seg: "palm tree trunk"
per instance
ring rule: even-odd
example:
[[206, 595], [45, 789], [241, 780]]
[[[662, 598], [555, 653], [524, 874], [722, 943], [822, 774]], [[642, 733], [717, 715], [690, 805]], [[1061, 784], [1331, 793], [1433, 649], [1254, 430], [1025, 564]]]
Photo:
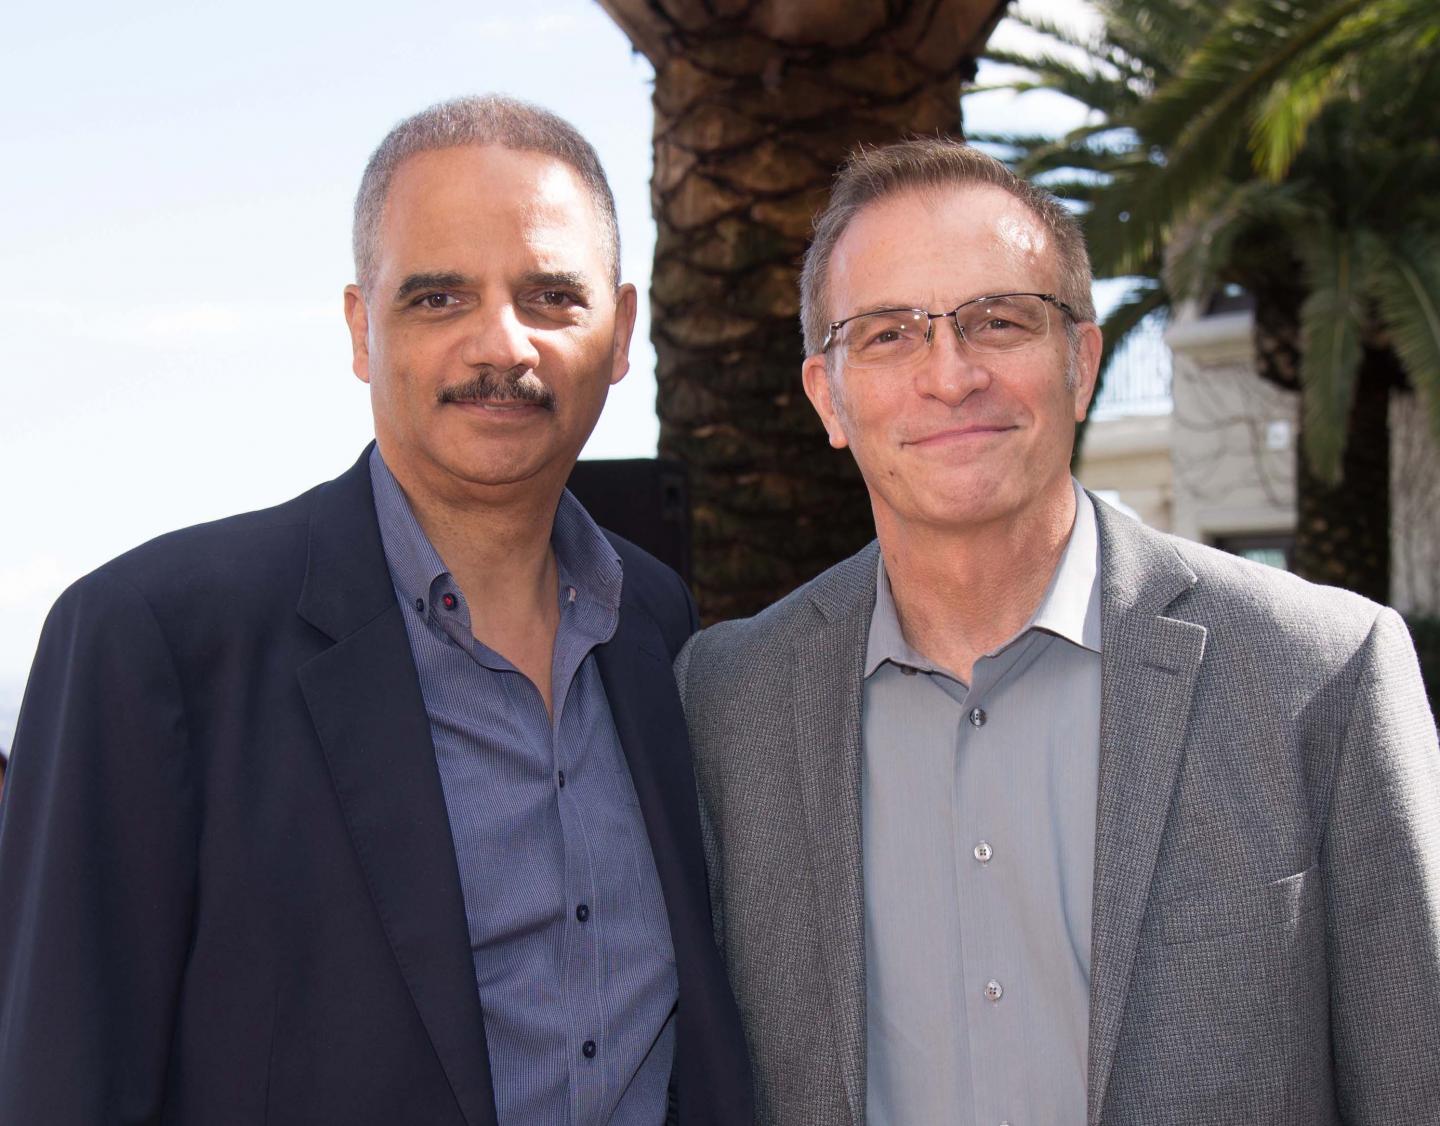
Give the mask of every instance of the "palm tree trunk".
[[798, 271], [815, 212], [824, 204], [835, 169], [857, 145], [889, 143], [912, 134], [958, 134], [960, 83], [973, 76], [973, 56], [1004, 6], [991, 0], [945, 0], [878, 7], [831, 2], [751, 4], [739, 18], [707, 17], [699, 5], [601, 1], [656, 67], [653, 202], [658, 231], [651, 295], [662, 457], [681, 459], [691, 470], [695, 593], [706, 621], [752, 614], [863, 544], [873, 535], [868, 502], [852, 459], [831, 452], [799, 381]]
[[1400, 371], [1396, 359], [1388, 350], [1365, 349], [1350, 417], [1340, 480], [1331, 484], [1314, 476], [1303, 453], [1303, 439], [1297, 443], [1295, 570], [1303, 577], [1316, 582], [1343, 587], [1386, 605], [1390, 594], [1390, 457], [1389, 398]]

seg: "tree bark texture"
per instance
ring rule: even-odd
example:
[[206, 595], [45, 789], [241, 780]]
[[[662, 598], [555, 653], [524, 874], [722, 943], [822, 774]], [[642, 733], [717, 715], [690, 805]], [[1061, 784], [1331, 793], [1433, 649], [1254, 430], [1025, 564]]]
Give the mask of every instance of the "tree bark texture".
[[1389, 603], [1391, 568], [1390, 517], [1390, 455], [1389, 398], [1399, 381], [1400, 368], [1392, 351], [1367, 348], [1364, 353], [1348, 424], [1341, 479], [1333, 485], [1314, 476], [1303, 453], [1303, 433], [1297, 443], [1295, 568], [1298, 574], [1311, 581], [1347, 588], [1384, 605]]
[[918, 134], [959, 134], [961, 82], [973, 77], [975, 55], [1004, 8], [1004, 0], [932, 0], [928, 2], [777, 0], [600, 0], [655, 68], [653, 208], [658, 228], [651, 296], [661, 456], [682, 460], [690, 469], [696, 594], [706, 622], [752, 614], [867, 542], [873, 534], [868, 501], [851, 456], [830, 449], [801, 387], [797, 276], [814, 215], [824, 204], [836, 168], [858, 145], [881, 145]]

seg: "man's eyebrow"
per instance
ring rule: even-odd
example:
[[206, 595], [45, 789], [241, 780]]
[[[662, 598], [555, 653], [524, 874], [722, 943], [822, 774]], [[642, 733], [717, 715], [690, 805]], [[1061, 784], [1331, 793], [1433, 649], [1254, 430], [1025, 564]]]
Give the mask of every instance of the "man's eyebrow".
[[892, 301], [872, 301], [856, 308], [855, 311], [837, 319], [850, 319], [857, 316], [866, 315], [871, 313], [907, 310], [919, 308], [909, 302], [898, 300]]
[[520, 280], [525, 287], [567, 289], [573, 291], [582, 302], [589, 303], [591, 296], [591, 290], [584, 277], [580, 273], [568, 271], [536, 271], [524, 275]]
[[397, 288], [394, 300], [399, 301], [420, 290], [457, 288], [470, 284], [470, 279], [465, 275], [455, 272], [431, 272], [412, 274], [406, 277]]

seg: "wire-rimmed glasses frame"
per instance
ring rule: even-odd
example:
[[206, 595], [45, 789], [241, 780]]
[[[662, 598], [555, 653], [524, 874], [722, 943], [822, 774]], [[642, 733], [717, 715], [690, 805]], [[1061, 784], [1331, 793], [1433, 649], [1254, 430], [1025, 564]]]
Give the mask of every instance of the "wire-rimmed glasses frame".
[[[839, 334], [849, 325], [874, 326], [871, 334], [853, 328], [844, 341], [846, 364], [857, 367], [888, 367], [907, 363], [928, 349], [933, 340], [934, 321], [950, 318], [959, 340], [975, 353], [990, 354], [1016, 351], [1041, 343], [1049, 337], [1049, 317], [1044, 310], [1045, 305], [1052, 305], [1078, 324], [1081, 320], [1072, 307], [1052, 293], [1003, 293], [984, 295], [966, 301], [947, 312], [930, 312], [924, 309], [899, 307], [872, 310], [830, 323], [820, 352], [828, 352], [836, 343], [842, 343]], [[978, 329], [967, 331], [960, 314], [968, 308], [988, 305], [1019, 298], [1038, 303], [1032, 310], [1028, 302], [998, 311], [1012, 315], [983, 318]], [[922, 337], [905, 331], [920, 324], [923, 318], [926, 326]], [[1029, 311], [1030, 317], [1018, 315]]]

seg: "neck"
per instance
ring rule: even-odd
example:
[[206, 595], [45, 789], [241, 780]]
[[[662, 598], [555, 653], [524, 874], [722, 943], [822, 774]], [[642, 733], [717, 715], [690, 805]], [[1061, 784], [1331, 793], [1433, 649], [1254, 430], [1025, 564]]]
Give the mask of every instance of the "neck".
[[1067, 544], [1074, 522], [1077, 505], [1068, 477], [1063, 486], [1022, 512], [974, 526], [912, 525], [876, 510], [877, 532], [902, 632], [909, 646], [969, 684], [975, 661], [1016, 635], [1035, 614]]
[[474, 634], [484, 640], [488, 633], [487, 624], [502, 626], [508, 619], [546, 621], [555, 613], [558, 568], [551, 545], [554, 518], [564, 482], [531, 481], [519, 486], [491, 487], [449, 482], [442, 488], [430, 487], [430, 482], [402, 462], [396, 465], [387, 458], [387, 465], [404, 492], [417, 521], [467, 600]]

